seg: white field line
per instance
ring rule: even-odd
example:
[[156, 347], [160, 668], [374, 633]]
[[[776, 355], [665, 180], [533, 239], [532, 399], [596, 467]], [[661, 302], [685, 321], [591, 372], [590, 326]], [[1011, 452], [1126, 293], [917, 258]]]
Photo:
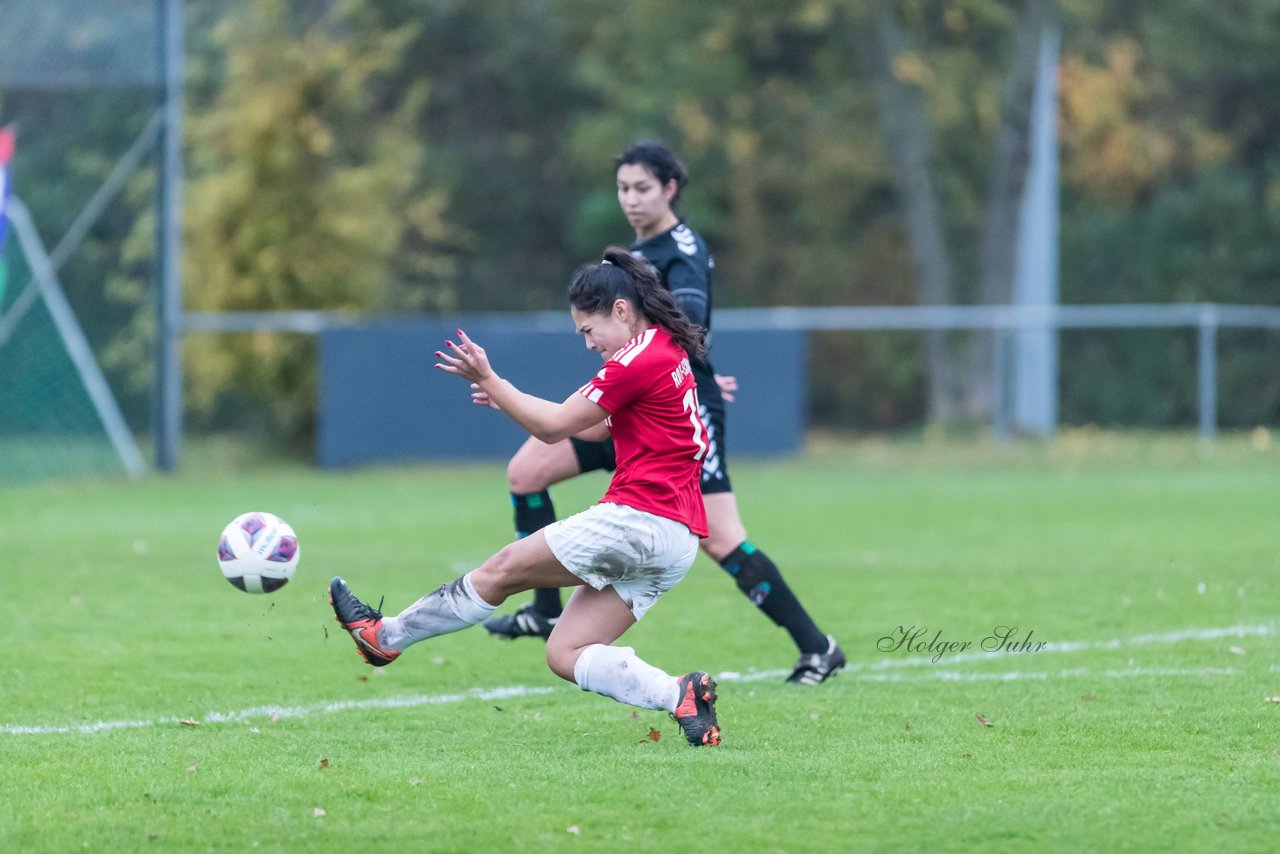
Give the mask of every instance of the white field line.
[[[950, 670], [933, 670], [915, 675], [896, 672], [861, 672], [856, 668], [851, 672], [842, 672], [836, 677], [843, 681], [848, 680], [879, 683], [936, 682], [991, 682], [1040, 681], [1084, 677], [1131, 678], [1155, 676], [1175, 677], [1229, 676], [1237, 674], [1233, 668], [1175, 668], [1129, 667], [1129, 668], [1092, 671], [1087, 668], [1065, 668], [1054, 671], [1020, 671], [966, 672]], [[715, 678], [720, 682], [752, 682], [781, 680], [792, 672], [789, 668], [743, 673], [731, 671], [717, 674]]]
[[[417, 695], [361, 700], [336, 701], [289, 707], [268, 705], [230, 712], [210, 712], [201, 718], [195, 719], [198, 723], [221, 723], [250, 721], [257, 719], [271, 720], [329, 714], [350, 710], [394, 708], [410, 708], [428, 705], [452, 704], [469, 700], [496, 700], [551, 693], [555, 688], [514, 686], [489, 690], [476, 690], [466, 693], [434, 695]], [[0, 725], [0, 734], [22, 735], [67, 734], [79, 733], [90, 734], [112, 730], [177, 725], [183, 720], [174, 716], [153, 719], [108, 721], [60, 726], [34, 726]]]
[[[1125, 639], [1119, 638], [1103, 641], [1046, 642], [1036, 651], [1036, 655], [1053, 652], [1074, 652], [1090, 650], [1112, 650], [1157, 644], [1171, 644], [1186, 641], [1203, 641], [1227, 638], [1237, 638], [1274, 636], [1277, 632], [1274, 625], [1239, 626], [1204, 629], [1187, 629], [1170, 632], [1140, 635]], [[943, 656], [942, 663], [953, 663], [1007, 658], [1018, 653], [997, 650], [988, 652], [976, 651]], [[935, 663], [931, 655], [893, 659], [884, 659], [879, 662], [861, 666], [857, 669], [880, 669], [907, 666], [917, 666]]]
[[[1229, 638], [1267, 637], [1276, 635], [1276, 625], [1237, 626], [1203, 629], [1191, 629], [1098, 641], [1046, 642], [1036, 652], [981, 651], [946, 654], [936, 661], [934, 655], [907, 655], [866, 663], [849, 662], [843, 674], [863, 673], [909, 667], [951, 665], [962, 663], [1009, 659], [1013, 656], [1033, 655], [1037, 658], [1048, 653], [1068, 653], [1096, 650], [1111, 650], [1188, 641], [1205, 641]], [[719, 674], [716, 678], [730, 681], [759, 681], [785, 677], [790, 674], [790, 670], [753, 671], [745, 673], [730, 672]], [[920, 636], [925, 644], [932, 638], [932, 632]], [[937, 678], [936, 674], [930, 676], [926, 682]], [[1062, 671], [1062, 675], [1071, 675], [1070, 671]]]
[[938, 681], [951, 682], [980, 682], [1045, 681], [1056, 679], [1087, 677], [1118, 678], [1232, 676], [1236, 671], [1231, 668], [1164, 668], [1132, 667], [1121, 669], [1110, 669], [1094, 672], [1084, 668], [1063, 669], [1058, 671], [1011, 671], [984, 673], [949, 671], [935, 671], [915, 676], [899, 673], [857, 673], [850, 676], [856, 681], [888, 683]]
[[[899, 668], [1009, 658], [1010, 652], [952, 654], [935, 663], [931, 656], [888, 658], [872, 663], [849, 662], [841, 678], [884, 683], [945, 681], [960, 682], [1047, 680], [1091, 676], [1109, 678], [1234, 676], [1232, 668], [1167, 668], [1133, 667], [1093, 672], [1084, 667], [1051, 671], [1014, 671], [975, 673], [939, 669], [920, 675], [880, 672]], [[227, 712], [209, 711], [196, 723], [230, 723], [332, 714], [350, 710], [404, 708], [456, 703], [471, 700], [495, 700], [548, 694], [560, 689], [549, 687], [513, 686], [487, 690], [475, 689], [466, 693], [403, 696], [373, 699], [336, 701], [298, 706], [262, 706]], [[1202, 629], [1192, 629], [1103, 641], [1047, 642], [1038, 653], [1120, 649], [1132, 646], [1276, 635], [1275, 626], [1265, 625]], [[63, 725], [32, 725], [0, 724], [0, 735], [94, 734], [105, 731], [179, 725], [184, 720], [173, 716], [150, 719], [122, 720]], [[731, 671], [718, 673], [716, 679], [728, 682], [751, 682], [777, 679], [789, 675], [790, 670], [752, 671], [745, 674]]]

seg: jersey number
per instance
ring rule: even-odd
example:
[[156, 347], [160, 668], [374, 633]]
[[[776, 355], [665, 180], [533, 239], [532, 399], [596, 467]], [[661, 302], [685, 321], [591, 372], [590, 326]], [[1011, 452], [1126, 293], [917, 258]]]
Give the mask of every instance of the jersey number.
[[696, 395], [696, 389], [690, 388], [683, 397], [683, 406], [689, 417], [694, 429], [693, 439], [698, 448], [693, 460], [701, 460], [707, 451], [707, 444], [702, 440], [703, 425], [699, 417], [699, 407]]

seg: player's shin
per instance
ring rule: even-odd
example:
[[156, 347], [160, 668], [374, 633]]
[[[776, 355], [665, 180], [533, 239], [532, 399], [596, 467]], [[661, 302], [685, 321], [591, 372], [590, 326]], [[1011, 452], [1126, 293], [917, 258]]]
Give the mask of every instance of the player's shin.
[[461, 630], [480, 623], [493, 614], [497, 607], [483, 600], [476, 592], [471, 580], [472, 572], [444, 585], [424, 596], [394, 617], [384, 618], [379, 638], [383, 645], [395, 650], [402, 650], [414, 643], [428, 638]]
[[639, 659], [632, 648], [593, 644], [582, 649], [574, 668], [574, 681], [583, 691], [591, 691], [632, 706], [674, 712], [679, 699], [679, 686], [675, 678]]
[[797, 598], [772, 560], [749, 541], [744, 541], [740, 546], [721, 560], [721, 565], [735, 580], [740, 590], [767, 616], [777, 625], [786, 629], [799, 649], [806, 653], [821, 653], [827, 649], [827, 640]]

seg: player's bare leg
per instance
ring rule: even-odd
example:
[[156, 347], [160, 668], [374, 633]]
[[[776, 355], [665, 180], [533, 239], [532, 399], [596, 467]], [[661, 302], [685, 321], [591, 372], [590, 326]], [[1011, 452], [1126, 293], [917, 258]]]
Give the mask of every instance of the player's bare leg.
[[551, 670], [566, 681], [574, 681], [574, 668], [583, 649], [596, 644], [612, 644], [637, 622], [630, 609], [612, 587], [596, 590], [588, 586], [581, 586], [572, 592], [559, 621], [547, 642], [546, 659]]
[[720, 732], [714, 706], [716, 699], [715, 684], [704, 671], [696, 671], [676, 678], [638, 658], [633, 648], [610, 645], [636, 621], [630, 608], [611, 586], [600, 591], [584, 585], [575, 590], [548, 641], [547, 660], [554, 673], [582, 688], [630, 705], [669, 712], [681, 726], [689, 742], [695, 746], [720, 744]]
[[508, 463], [507, 472], [508, 486], [513, 493], [522, 494], [536, 493], [558, 483], [581, 474], [571, 441], [566, 440], [552, 444], [530, 437], [522, 445]]
[[708, 536], [700, 540], [700, 548], [718, 564], [747, 538], [747, 532], [740, 516], [734, 492], [720, 492], [722, 493], [704, 494], [703, 499], [707, 518]]

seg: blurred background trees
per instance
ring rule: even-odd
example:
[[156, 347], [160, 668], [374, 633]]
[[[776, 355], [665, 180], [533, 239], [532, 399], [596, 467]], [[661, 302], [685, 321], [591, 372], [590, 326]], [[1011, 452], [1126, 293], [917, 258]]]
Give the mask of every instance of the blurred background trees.
[[[188, 310], [344, 309], [363, 313], [560, 308], [568, 273], [607, 243], [630, 240], [613, 192], [613, 156], [633, 138], [659, 136], [681, 152], [693, 178], [681, 205], [716, 254], [718, 306], [996, 303], [1009, 297], [999, 249], [1026, 154], [1018, 142], [1038, 21], [1052, 14], [1063, 24], [1059, 112], [1062, 178], [1061, 295], [1065, 303], [1202, 301], [1280, 304], [1280, 1], [1173, 0], [1129, 5], [1087, 0], [800, 0], [796, 3], [557, 0], [228, 0], [189, 4], [184, 277]], [[820, 425], [892, 430], [944, 418], [980, 418], [964, 377], [985, 375], [957, 342], [937, 342], [931, 369], [918, 334], [816, 335], [813, 415]], [[1082, 332], [1063, 335], [1063, 422], [1173, 425], [1194, 419], [1193, 340], [1173, 332]], [[313, 405], [311, 342], [301, 336], [189, 336], [185, 346], [189, 428], [219, 429], [250, 412], [305, 441]], [[150, 378], [147, 244], [155, 224], [126, 210], [100, 227], [65, 277], [92, 311], [82, 319], [137, 427]], [[110, 167], [110, 156], [76, 156], [79, 134], [127, 141], [146, 118], [147, 103], [57, 103], [8, 92], [0, 96], [0, 121], [20, 120], [19, 188], [55, 237], [84, 199], [75, 189]], [[1222, 423], [1243, 427], [1276, 418], [1280, 392], [1273, 335], [1240, 335], [1224, 349]], [[143, 173], [129, 190], [129, 206], [145, 211], [153, 177]], [[76, 135], [38, 118], [57, 108], [77, 113]], [[248, 409], [227, 394], [232, 387], [262, 403]]]

